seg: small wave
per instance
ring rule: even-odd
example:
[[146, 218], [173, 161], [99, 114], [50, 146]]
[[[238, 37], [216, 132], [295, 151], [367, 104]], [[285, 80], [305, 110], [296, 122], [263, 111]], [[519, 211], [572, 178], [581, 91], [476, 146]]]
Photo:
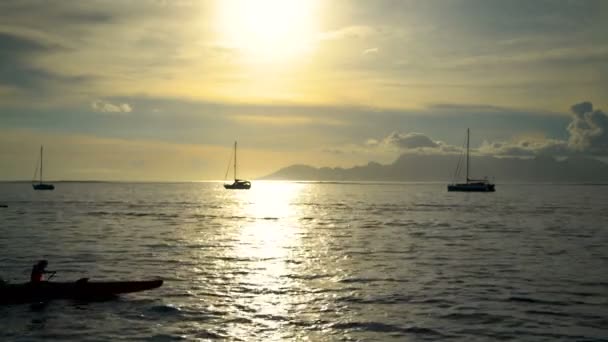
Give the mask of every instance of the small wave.
[[420, 327], [402, 327], [397, 325], [389, 324], [378, 322], [350, 322], [348, 323], [339, 323], [331, 324], [330, 328], [342, 330], [355, 330], [359, 331], [382, 332], [408, 334], [427, 335], [438, 336], [442, 336], [442, 334], [432, 329]]
[[278, 322], [290, 321], [289, 320], [289, 318], [284, 316], [279, 315], [265, 314], [258, 314], [253, 316], [256, 318]]
[[290, 279], [307, 280], [311, 280], [327, 278], [331, 278], [335, 275], [322, 274], [304, 275], [293, 274], [289, 274], [287, 275], [283, 275], [282, 277]]
[[181, 309], [178, 307], [171, 305], [158, 305], [150, 308], [149, 311], [158, 313], [167, 314], [171, 314], [180, 313]]
[[210, 219], [208, 218], [214, 219], [219, 217], [221, 217], [217, 215], [205, 214], [196, 214], [191, 216], [192, 218], [201, 219]]
[[383, 305], [388, 305], [408, 303], [412, 300], [412, 296], [406, 296], [398, 294], [391, 294], [393, 295], [380, 296], [368, 297], [364, 298], [353, 296], [348, 296], [340, 298], [339, 297], [339, 301], [350, 303], [359, 304]]
[[545, 300], [527, 297], [523, 297], [513, 296], [507, 299], [507, 301], [514, 302], [518, 302], [536, 304], [543, 304], [554, 305], [563, 306], [568, 305], [568, 303], [559, 301], [555, 301]]
[[539, 315], [555, 316], [560, 317], [569, 317], [570, 315], [566, 313], [554, 311], [538, 310], [525, 310], [527, 311], [523, 311], [528, 314]]
[[176, 214], [159, 213], [151, 212], [120, 212], [98, 211], [92, 211], [85, 214], [92, 216], [116, 216], [139, 217], [149, 217], [170, 218], [176, 218], [179, 216]]
[[500, 323], [504, 321], [507, 317], [496, 315], [484, 313], [459, 313], [455, 312], [457, 313], [452, 313], [441, 316], [441, 318], [451, 320], [470, 322], [477, 324], [491, 324]]
[[208, 256], [207, 259], [210, 260], [217, 260], [233, 262], [254, 262], [260, 260], [273, 260], [271, 259], [250, 258], [233, 257], [223, 256]]
[[380, 282], [391, 282], [404, 283], [409, 281], [404, 279], [388, 278], [345, 278], [343, 279], [338, 280], [338, 282], [343, 283], [361, 283]]
[[235, 318], [229, 319], [224, 322], [229, 323], [246, 324], [252, 323], [252, 320], [249, 319], [244, 317], [237, 317]]
[[141, 247], [144, 247], [156, 249], [159, 249], [172, 248], [176, 246], [171, 244], [165, 243], [156, 243], [152, 244], [146, 244]]
[[211, 339], [224, 339], [227, 337], [225, 336], [208, 331], [204, 330], [206, 331], [199, 331], [196, 335], [197, 338], [200, 339], [206, 339], [204, 340]]
[[598, 282], [582, 282], [579, 284], [583, 286], [598, 287], [608, 287], [608, 282], [596, 281]]
[[150, 341], [178, 341], [187, 340], [186, 336], [177, 335], [163, 334], [157, 334], [150, 337]]

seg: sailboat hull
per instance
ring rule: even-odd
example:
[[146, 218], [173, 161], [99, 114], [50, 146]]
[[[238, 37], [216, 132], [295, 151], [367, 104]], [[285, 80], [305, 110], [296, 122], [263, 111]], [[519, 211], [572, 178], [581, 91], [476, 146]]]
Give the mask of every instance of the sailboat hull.
[[239, 190], [246, 190], [251, 188], [251, 183], [248, 181], [235, 181], [234, 183], [230, 184], [224, 184], [224, 188], [226, 189]]
[[50, 184], [38, 183], [40, 184], [34, 184], [32, 185], [34, 190], [53, 190], [55, 189], [54, 185]]
[[451, 192], [495, 192], [495, 185], [488, 183], [463, 183], [459, 184], [452, 184], [448, 185], [448, 191]]

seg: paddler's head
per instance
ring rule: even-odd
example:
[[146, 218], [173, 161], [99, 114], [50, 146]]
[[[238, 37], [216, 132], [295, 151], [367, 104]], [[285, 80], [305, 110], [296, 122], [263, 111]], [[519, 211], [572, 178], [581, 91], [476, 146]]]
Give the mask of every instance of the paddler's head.
[[48, 264], [47, 260], [40, 260], [38, 263], [39, 266], [46, 267]]

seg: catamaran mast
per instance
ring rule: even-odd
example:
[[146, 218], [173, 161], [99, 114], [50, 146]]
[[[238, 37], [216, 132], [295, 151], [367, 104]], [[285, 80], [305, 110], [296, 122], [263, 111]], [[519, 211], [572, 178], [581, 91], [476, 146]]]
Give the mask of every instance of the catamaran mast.
[[469, 128], [467, 128], [467, 142], [466, 161], [466, 178], [467, 184], [469, 181], [469, 134], [470, 136]]
[[42, 184], [43, 172], [43, 146], [41, 146], [40, 151], [40, 184]]
[[236, 182], [237, 176], [237, 143], [235, 140], [234, 147], [234, 178]]

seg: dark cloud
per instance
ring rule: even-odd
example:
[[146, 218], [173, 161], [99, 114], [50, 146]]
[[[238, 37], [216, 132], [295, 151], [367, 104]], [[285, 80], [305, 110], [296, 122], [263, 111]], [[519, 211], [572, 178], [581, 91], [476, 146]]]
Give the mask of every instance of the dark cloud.
[[568, 142], [569, 147], [574, 151], [585, 152], [596, 155], [608, 155], [608, 116], [602, 111], [598, 109], [594, 110], [591, 102], [582, 102], [572, 106], [571, 109], [574, 115], [572, 120], [567, 129], [570, 135]]
[[529, 157], [542, 155], [557, 156], [561, 156], [570, 154], [567, 148], [567, 143], [561, 140], [547, 139], [521, 139], [513, 142], [490, 142], [484, 141], [480, 147], [476, 150], [479, 154], [495, 156], [522, 157]]
[[589, 155], [604, 156], [608, 155], [608, 116], [602, 111], [598, 109], [594, 110], [592, 102], [582, 102], [574, 105], [571, 108], [573, 115], [572, 119], [567, 126], [568, 137], [564, 140], [554, 139], [522, 139], [510, 142], [490, 142], [484, 141], [478, 150], [481, 154], [501, 156], [534, 156], [545, 155], [556, 156]]
[[79, 12], [74, 11], [70, 12], [60, 14], [58, 18], [64, 21], [72, 23], [97, 24], [108, 23], [115, 19], [113, 15], [107, 13], [97, 12]]
[[429, 105], [429, 109], [433, 109], [437, 110], [459, 112], [506, 112], [512, 110], [508, 108], [490, 105], [478, 104], [462, 104], [440, 103]]
[[[603, 111], [593, 108], [592, 102], [583, 102], [571, 106], [573, 116], [567, 127], [568, 135], [562, 139], [542, 138], [523, 138], [511, 141], [485, 141], [478, 147], [471, 147], [473, 153], [494, 156], [519, 157], [548, 156], [563, 156], [586, 155], [604, 156], [608, 155], [608, 117]], [[448, 154], [461, 152], [462, 148], [434, 140], [422, 133], [404, 133], [394, 132], [381, 140], [370, 139], [365, 143], [369, 147], [396, 147], [405, 152], [411, 152], [427, 154]], [[466, 108], [492, 109], [492, 107], [482, 106], [473, 107], [468, 105]], [[448, 108], [457, 109], [462, 107], [442, 105], [438, 108]]]
[[379, 140], [375, 139], [368, 139], [365, 144], [366, 148], [371, 148], [391, 150], [397, 149], [402, 153], [425, 154], [452, 154], [459, 153], [463, 150], [460, 147], [449, 145], [441, 141], [436, 141], [424, 134], [415, 132], [405, 133], [401, 133], [396, 131]]
[[59, 74], [42, 68], [37, 66], [33, 63], [33, 59], [38, 56], [66, 50], [66, 48], [56, 44], [47, 43], [21, 36], [0, 32], [0, 84], [25, 90], [35, 91], [42, 90], [45, 86], [49, 86], [53, 82], [60, 82], [68, 84], [81, 83], [91, 80], [89, 76], [68, 76]]

